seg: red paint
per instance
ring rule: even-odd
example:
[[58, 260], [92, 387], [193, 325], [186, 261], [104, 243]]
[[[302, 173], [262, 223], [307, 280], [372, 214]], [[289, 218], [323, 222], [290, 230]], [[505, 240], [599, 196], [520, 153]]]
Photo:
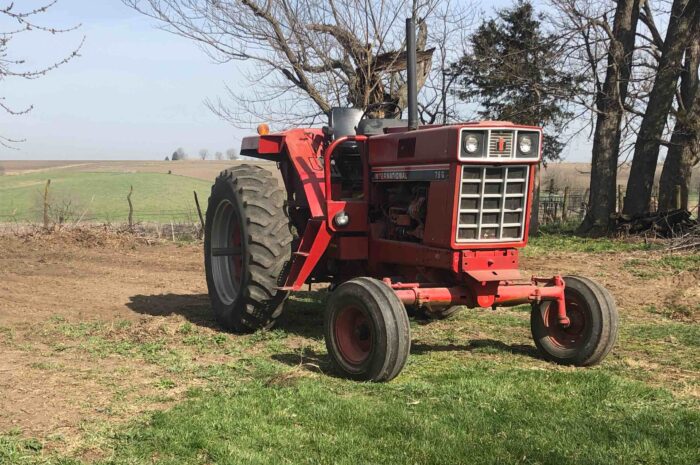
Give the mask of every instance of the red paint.
[[372, 350], [373, 342], [372, 326], [366, 314], [360, 309], [353, 306], [343, 308], [339, 311], [335, 319], [334, 326], [334, 332], [340, 354], [346, 362], [352, 365], [360, 365], [367, 360]]
[[[372, 276], [385, 279], [404, 303], [415, 305], [460, 305], [489, 307], [552, 301], [547, 310], [547, 321], [565, 333], [552, 333], [552, 337], [564, 344], [575, 338], [582, 321], [573, 302], [571, 319], [567, 314], [563, 280], [559, 277], [534, 279], [528, 283], [522, 283], [518, 267], [518, 248], [526, 246], [536, 167], [541, 157], [542, 141], [540, 132], [540, 157], [531, 159], [505, 159], [461, 160], [460, 134], [463, 128], [542, 131], [535, 127], [499, 122], [482, 122], [447, 126], [432, 126], [409, 132], [400, 128], [391, 129], [380, 135], [343, 137], [329, 143], [319, 129], [294, 129], [274, 134], [245, 138], [242, 147], [245, 154], [278, 161], [289, 196], [289, 203], [298, 210], [291, 210], [300, 237], [284, 288], [296, 291], [312, 279], [342, 281], [357, 276]], [[526, 165], [530, 167], [524, 208], [523, 239], [497, 242], [456, 243], [461, 170], [464, 164], [478, 166]], [[427, 192], [422, 235], [389, 239], [380, 201], [385, 200], [394, 179], [383, 179], [370, 183], [370, 173], [392, 172], [399, 169], [412, 173], [444, 170], [446, 175], [415, 183]], [[357, 141], [362, 167], [362, 192], [354, 192], [351, 199], [340, 198], [341, 184], [331, 179], [331, 162], [342, 143]], [[368, 349], [352, 337], [365, 318], [359, 309], [346, 309], [336, 323], [335, 332], [341, 335], [348, 359], [360, 360]], [[398, 226], [408, 227], [413, 219], [400, 211], [394, 215]], [[346, 227], [335, 225], [334, 218], [341, 211], [351, 219]], [[497, 141], [499, 151], [505, 150], [505, 138]]]
[[498, 143], [498, 147], [497, 148], [499, 152], [501, 152], [505, 151], [505, 143], [506, 145], [505, 138], [503, 137], [499, 137]]

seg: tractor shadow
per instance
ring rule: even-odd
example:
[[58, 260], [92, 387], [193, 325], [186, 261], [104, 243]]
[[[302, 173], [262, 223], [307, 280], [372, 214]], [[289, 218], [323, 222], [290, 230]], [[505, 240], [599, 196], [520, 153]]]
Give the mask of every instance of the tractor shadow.
[[[411, 356], [420, 355], [432, 352], [469, 352], [477, 350], [487, 350], [531, 357], [537, 359], [541, 359], [540, 354], [534, 346], [515, 344], [508, 345], [500, 341], [488, 339], [471, 340], [468, 344], [448, 344], [444, 345], [434, 344], [413, 343], [411, 347]], [[336, 371], [327, 354], [322, 354], [310, 348], [306, 348], [292, 353], [272, 354], [271, 359], [284, 364], [290, 367], [302, 369], [310, 372], [338, 378], [345, 378], [342, 374]]]
[[518, 355], [522, 355], [537, 359], [541, 359], [542, 357], [535, 346], [520, 344], [507, 344], [501, 341], [490, 339], [474, 339], [465, 344], [435, 344], [413, 343], [411, 347], [411, 355], [420, 355], [432, 352], [460, 352], [487, 351], [507, 353]]
[[328, 293], [325, 289], [321, 290], [303, 291], [296, 292], [286, 301], [284, 310], [275, 326], [275, 328], [289, 334], [311, 339], [323, 340], [323, 329], [325, 305]]
[[[165, 317], [173, 315], [180, 315], [194, 325], [223, 332], [226, 332], [218, 323], [213, 315], [208, 294], [157, 294], [155, 295], [135, 295], [130, 297], [126, 307], [138, 314], [159, 317]], [[323, 290], [297, 292], [286, 301], [284, 310], [274, 328], [290, 334], [313, 339], [323, 339], [323, 312], [327, 292]]]
[[[208, 294], [161, 294], [159, 295], [138, 295], [132, 296], [126, 306], [133, 311], [142, 315], [163, 316], [180, 315], [192, 324], [217, 331], [225, 332], [213, 316]], [[276, 330], [292, 335], [319, 341], [323, 341], [323, 318], [327, 291], [323, 289], [296, 293], [287, 300], [283, 313], [275, 326]], [[414, 342], [411, 346], [411, 355], [421, 355], [433, 352], [497, 352], [528, 356], [537, 359], [542, 358], [535, 346], [520, 344], [509, 344], [493, 339], [474, 339], [465, 344], [447, 344]], [[305, 348], [300, 351], [272, 355], [272, 359], [292, 367], [300, 367], [305, 370], [332, 376], [339, 376], [334, 370], [328, 355], [309, 348]], [[416, 317], [417, 323], [421, 325], [431, 323]]]
[[131, 296], [126, 306], [136, 313], [144, 315], [165, 317], [173, 315], [179, 315], [185, 318], [186, 320], [195, 325], [212, 329], [220, 328], [217, 323], [213, 315], [208, 294], [158, 294], [156, 295], [139, 295]]

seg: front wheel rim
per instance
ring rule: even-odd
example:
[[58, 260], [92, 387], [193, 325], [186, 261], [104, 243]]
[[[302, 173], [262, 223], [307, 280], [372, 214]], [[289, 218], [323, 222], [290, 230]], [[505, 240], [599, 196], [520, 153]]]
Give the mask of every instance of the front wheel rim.
[[337, 348], [340, 354], [347, 364], [358, 366], [364, 363], [369, 357], [371, 353], [373, 345], [373, 332], [370, 318], [360, 309], [353, 306], [342, 308], [337, 314], [334, 324], [334, 330]]
[[219, 298], [226, 306], [234, 303], [240, 291], [243, 273], [242, 250], [243, 246], [240, 216], [231, 201], [224, 199], [217, 205], [212, 222], [210, 255], [212, 267], [212, 276], [215, 288]]
[[565, 296], [566, 313], [571, 323], [566, 327], [562, 326], [559, 322], [557, 313], [555, 303], [550, 303], [546, 308], [544, 312], [543, 318], [548, 337], [552, 343], [564, 349], [578, 349], [584, 345], [586, 340], [586, 335], [590, 318], [588, 316], [590, 309], [588, 305], [582, 297], [575, 293], [571, 293]]

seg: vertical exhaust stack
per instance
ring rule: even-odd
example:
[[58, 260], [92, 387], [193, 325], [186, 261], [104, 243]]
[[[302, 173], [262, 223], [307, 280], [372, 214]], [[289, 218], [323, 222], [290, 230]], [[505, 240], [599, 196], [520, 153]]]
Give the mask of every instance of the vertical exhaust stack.
[[417, 67], [416, 44], [416, 35], [415, 20], [412, 18], [406, 18], [406, 40], [407, 62], [407, 76], [408, 130], [416, 130], [418, 126], [417, 93]]

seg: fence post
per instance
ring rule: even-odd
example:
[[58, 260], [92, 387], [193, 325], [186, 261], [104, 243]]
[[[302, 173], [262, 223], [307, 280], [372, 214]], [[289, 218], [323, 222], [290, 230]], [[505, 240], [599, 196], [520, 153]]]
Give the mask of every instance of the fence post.
[[679, 185], [675, 185], [674, 188], [674, 208], [677, 210], [681, 209], [681, 186]]
[[562, 209], [562, 221], [566, 223], [568, 216], [569, 194], [569, 186], [565, 186], [564, 193]]
[[130, 188], [129, 194], [127, 195], [127, 199], [129, 207], [128, 221], [129, 229], [133, 229], [133, 206], [131, 198], [133, 191], [133, 185], [131, 185]]
[[617, 188], [617, 213], [621, 213], [623, 209], [623, 198], [624, 198], [623, 194], [622, 185], [618, 183]]
[[194, 196], [194, 198], [197, 209], [198, 214], [200, 221], [202, 233], [204, 232], [204, 230], [205, 224], [200, 205], [198, 198], [197, 192], [193, 190]]
[[46, 183], [44, 192], [43, 201], [43, 223], [44, 229], [48, 229], [49, 225], [49, 217], [48, 213], [49, 205], [48, 198], [49, 192], [49, 188], [51, 180], [49, 178]]

